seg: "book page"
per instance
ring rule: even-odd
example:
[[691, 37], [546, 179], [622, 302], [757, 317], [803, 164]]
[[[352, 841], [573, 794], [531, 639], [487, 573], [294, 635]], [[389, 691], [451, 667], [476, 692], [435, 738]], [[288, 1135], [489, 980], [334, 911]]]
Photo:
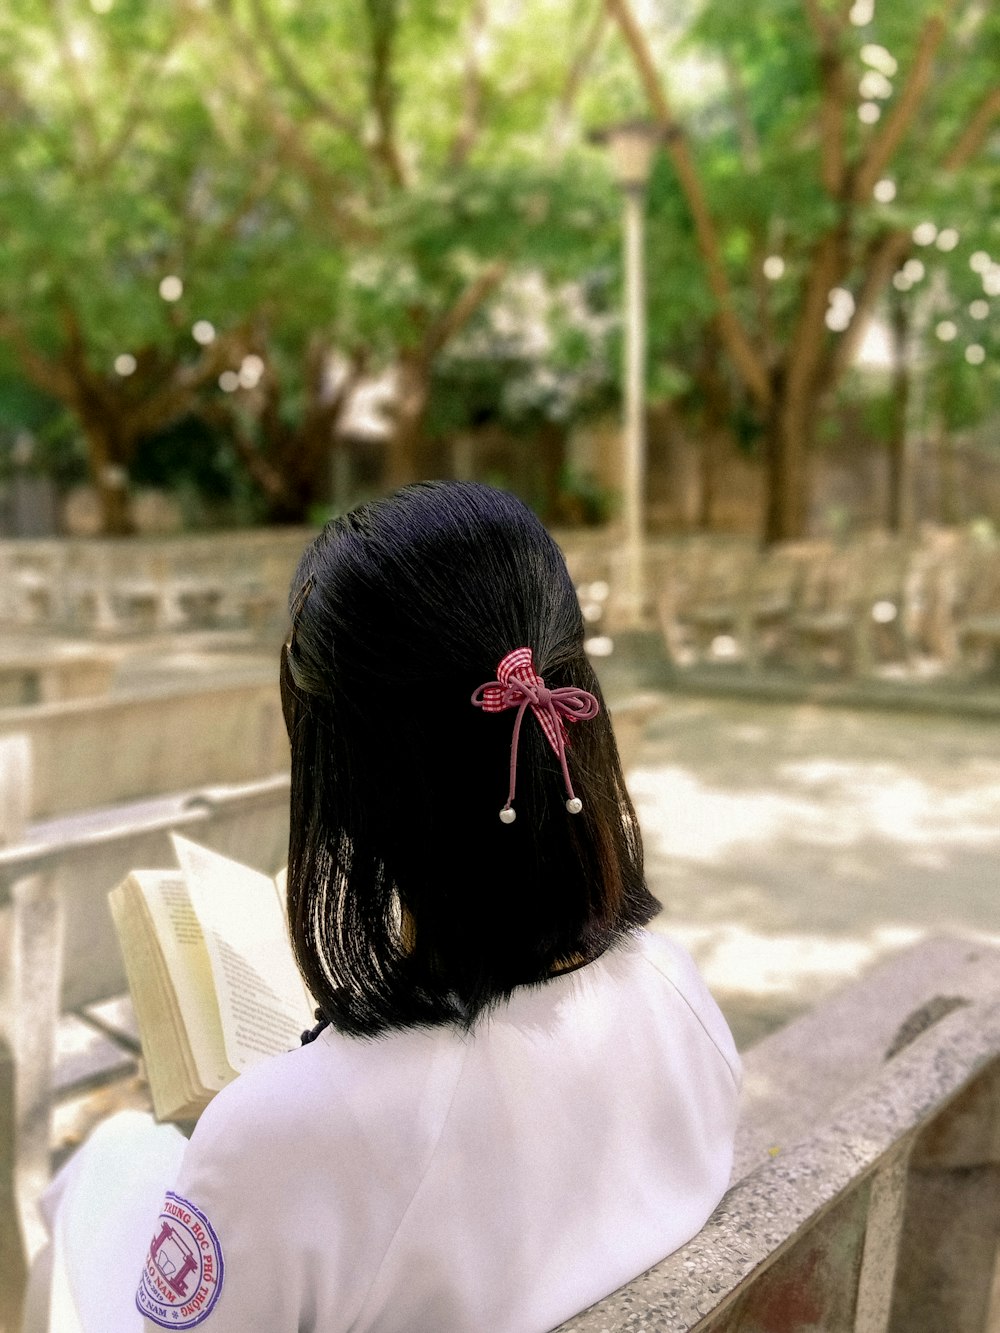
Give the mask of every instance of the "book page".
[[214, 980], [228, 1061], [240, 1073], [266, 1057], [297, 1047], [303, 1028], [312, 1026], [312, 1007], [296, 967], [274, 881], [259, 872], [172, 833], [175, 851], [205, 940]]
[[199, 1077], [206, 1087], [219, 1089], [233, 1078], [235, 1068], [227, 1058], [210, 960], [203, 932], [193, 909], [185, 880], [179, 871], [143, 872], [134, 873], [133, 880], [141, 892], [173, 986], [177, 1006]]

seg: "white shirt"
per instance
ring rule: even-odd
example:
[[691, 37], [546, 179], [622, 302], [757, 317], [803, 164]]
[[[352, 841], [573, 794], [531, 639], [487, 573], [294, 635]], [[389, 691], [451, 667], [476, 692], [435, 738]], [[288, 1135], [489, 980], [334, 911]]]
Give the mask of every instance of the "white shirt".
[[[363, 1041], [326, 1029], [315, 1043], [257, 1066], [226, 1088], [205, 1110], [183, 1159], [174, 1202], [211, 1256], [200, 1308], [162, 1318], [167, 1327], [197, 1326], [216, 1333], [544, 1333], [649, 1267], [697, 1233], [726, 1190], [731, 1167], [740, 1065], [727, 1025], [686, 952], [659, 935], [640, 930], [595, 962], [516, 993], [469, 1037], [452, 1028], [409, 1030]], [[163, 1271], [175, 1271], [182, 1251], [174, 1247]]]

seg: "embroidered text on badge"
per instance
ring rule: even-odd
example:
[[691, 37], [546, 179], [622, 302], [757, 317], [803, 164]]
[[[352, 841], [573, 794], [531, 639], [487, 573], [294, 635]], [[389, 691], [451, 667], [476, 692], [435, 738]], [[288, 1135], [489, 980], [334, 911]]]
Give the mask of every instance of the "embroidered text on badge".
[[136, 1298], [136, 1305], [143, 1315], [164, 1328], [189, 1329], [202, 1322], [212, 1310], [221, 1292], [224, 1270], [221, 1244], [205, 1214], [184, 1198], [168, 1191], [146, 1259]]

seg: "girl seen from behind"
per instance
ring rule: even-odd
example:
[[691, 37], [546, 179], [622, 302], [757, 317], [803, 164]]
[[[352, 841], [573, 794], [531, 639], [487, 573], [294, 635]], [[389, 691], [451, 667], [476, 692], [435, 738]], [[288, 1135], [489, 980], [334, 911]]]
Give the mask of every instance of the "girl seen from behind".
[[153, 1239], [183, 1210], [213, 1251], [211, 1291], [163, 1314], [140, 1301], [149, 1326], [266, 1333], [544, 1333], [656, 1262], [698, 1231], [728, 1186], [740, 1066], [726, 1024], [685, 952], [645, 928], [660, 907], [644, 883], [641, 841], [600, 688], [583, 649], [583, 624], [572, 582], [557, 546], [533, 514], [513, 496], [480, 484], [422, 482], [332, 521], [304, 554], [291, 589], [292, 630], [282, 656], [281, 690], [292, 755], [288, 922], [298, 963], [318, 1006], [319, 1025], [301, 1049], [263, 1063], [223, 1090], [200, 1119]]

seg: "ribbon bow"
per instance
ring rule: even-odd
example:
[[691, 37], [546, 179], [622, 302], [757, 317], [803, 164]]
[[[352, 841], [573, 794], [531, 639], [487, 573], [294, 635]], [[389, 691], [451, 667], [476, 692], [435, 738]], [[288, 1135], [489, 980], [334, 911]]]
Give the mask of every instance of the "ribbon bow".
[[501, 661], [497, 670], [498, 679], [478, 687], [471, 697], [471, 703], [487, 712], [500, 712], [513, 707], [518, 709], [514, 724], [511, 750], [509, 794], [499, 816], [504, 823], [512, 823], [516, 816], [512, 806], [515, 790], [517, 754], [520, 729], [525, 711], [529, 706], [539, 722], [550, 745], [559, 758], [567, 793], [566, 809], [576, 815], [582, 808], [582, 802], [574, 794], [564, 750], [570, 744], [565, 722], [588, 720], [599, 712], [599, 703], [592, 693], [574, 686], [570, 686], [549, 690], [534, 670], [532, 651], [528, 646], [511, 650]]

